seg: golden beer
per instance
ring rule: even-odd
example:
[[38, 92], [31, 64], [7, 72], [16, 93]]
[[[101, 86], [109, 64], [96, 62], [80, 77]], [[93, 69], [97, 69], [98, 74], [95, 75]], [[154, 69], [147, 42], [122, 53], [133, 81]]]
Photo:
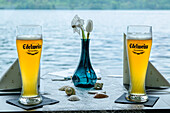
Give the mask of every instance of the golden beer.
[[148, 96], [146, 95], [145, 88], [145, 83], [146, 73], [148, 65], [149, 58], [152, 44], [152, 28], [151, 26], [139, 25], [129, 25], [127, 29], [127, 38], [126, 42], [128, 61], [129, 68], [130, 82], [130, 86], [127, 96], [126, 94], [126, 99], [136, 102], [145, 102], [148, 100]]
[[23, 90], [22, 95], [23, 97], [30, 96], [37, 96], [38, 94], [38, 86], [37, 88], [38, 77], [40, 61], [41, 54], [42, 48], [42, 39], [36, 39], [36, 36], [35, 39], [31, 40], [22, 40], [25, 38], [21, 39], [17, 39], [16, 42], [17, 47], [18, 55], [20, 66], [21, 73], [22, 77], [22, 92]]
[[42, 42], [43, 44], [42, 37], [42, 27], [38, 25], [20, 25], [22, 26], [17, 26], [17, 32], [16, 43], [18, 55], [19, 62], [22, 80], [22, 91], [18, 101], [22, 104], [25, 105], [36, 105], [42, 102], [42, 98], [38, 90], [38, 82], [39, 74], [40, 62], [42, 47]]
[[134, 95], [138, 94], [140, 95], [145, 94], [145, 77], [147, 69], [149, 57], [150, 56], [150, 52], [152, 44], [152, 39], [142, 40], [127, 39], [127, 46], [128, 56], [129, 64], [130, 78], [131, 82], [130, 93], [132, 94], [136, 94]]

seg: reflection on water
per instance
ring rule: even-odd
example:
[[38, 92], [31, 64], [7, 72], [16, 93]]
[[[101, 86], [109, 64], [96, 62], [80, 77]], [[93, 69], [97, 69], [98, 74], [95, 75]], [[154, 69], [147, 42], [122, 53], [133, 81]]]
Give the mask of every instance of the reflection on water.
[[[136, 24], [145, 24], [153, 26], [153, 43], [150, 60], [163, 75], [169, 78], [170, 74], [170, 36], [170, 11], [99, 11], [66, 11], [44, 10], [6, 10], [0, 10], [0, 70], [1, 74], [17, 57], [17, 54], [15, 44], [15, 26], [23, 24], [38, 24], [43, 26], [43, 38], [44, 38], [42, 59], [41, 66], [43, 74], [49, 72], [64, 70], [65, 69], [76, 68], [79, 61], [80, 51], [80, 38], [77, 34], [73, 34], [71, 26], [71, 21], [75, 14], [77, 14], [82, 18], [86, 20], [89, 18], [94, 21], [94, 30], [91, 35], [91, 43], [90, 47], [91, 61], [94, 68], [99, 69], [106, 69], [110, 70], [114, 69], [122, 69], [123, 65], [122, 60], [123, 56], [123, 39], [122, 41], [123, 32], [126, 32], [127, 25]], [[114, 74], [116, 72], [109, 72]], [[123, 72], [118, 72], [121, 74]]]

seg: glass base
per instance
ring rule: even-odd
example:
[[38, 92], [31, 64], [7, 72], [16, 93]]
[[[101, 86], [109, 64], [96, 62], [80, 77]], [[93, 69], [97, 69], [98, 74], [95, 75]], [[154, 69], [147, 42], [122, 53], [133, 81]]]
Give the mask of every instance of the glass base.
[[42, 102], [42, 98], [39, 94], [38, 96], [34, 96], [30, 97], [26, 96], [21, 96], [19, 99], [19, 103], [25, 105], [29, 105], [27, 106], [32, 105], [36, 105], [41, 103]]
[[140, 95], [142, 94], [127, 94], [126, 97], [127, 100], [134, 102], [143, 103], [148, 101], [148, 96], [146, 94]]
[[91, 84], [78, 84], [74, 86], [84, 88], [90, 88], [95, 86]]

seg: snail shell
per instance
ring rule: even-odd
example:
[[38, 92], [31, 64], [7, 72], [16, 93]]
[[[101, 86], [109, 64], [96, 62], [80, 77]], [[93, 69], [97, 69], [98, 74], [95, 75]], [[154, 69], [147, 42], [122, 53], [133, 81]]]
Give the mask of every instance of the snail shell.
[[71, 87], [67, 87], [65, 90], [65, 92], [68, 96], [73, 95], [75, 95], [75, 89]]
[[94, 89], [99, 90], [101, 90], [103, 86], [103, 83], [95, 83]]

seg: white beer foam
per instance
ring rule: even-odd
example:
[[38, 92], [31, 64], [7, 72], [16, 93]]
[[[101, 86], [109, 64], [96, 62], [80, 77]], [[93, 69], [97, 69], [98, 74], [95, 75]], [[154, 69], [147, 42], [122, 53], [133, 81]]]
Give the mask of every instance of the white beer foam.
[[147, 40], [152, 39], [152, 34], [148, 33], [143, 33], [145, 34], [139, 33], [134, 33], [136, 34], [131, 33], [127, 33], [127, 39], [140, 40]]
[[16, 39], [21, 40], [37, 40], [42, 39], [42, 35], [20, 35], [16, 37]]

